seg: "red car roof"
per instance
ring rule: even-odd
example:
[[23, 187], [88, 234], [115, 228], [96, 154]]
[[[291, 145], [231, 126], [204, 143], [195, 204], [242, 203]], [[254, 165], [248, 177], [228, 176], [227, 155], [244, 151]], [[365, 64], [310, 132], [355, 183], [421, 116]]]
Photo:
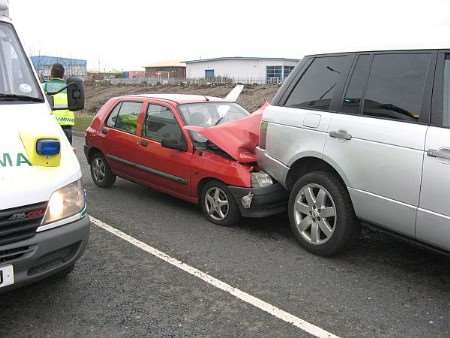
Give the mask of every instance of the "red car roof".
[[216, 97], [199, 95], [177, 94], [141, 94], [137, 95], [128, 95], [117, 97], [117, 99], [130, 98], [137, 97], [152, 98], [166, 100], [174, 102], [178, 104], [189, 103], [198, 103], [212, 101], [223, 101], [223, 99]]

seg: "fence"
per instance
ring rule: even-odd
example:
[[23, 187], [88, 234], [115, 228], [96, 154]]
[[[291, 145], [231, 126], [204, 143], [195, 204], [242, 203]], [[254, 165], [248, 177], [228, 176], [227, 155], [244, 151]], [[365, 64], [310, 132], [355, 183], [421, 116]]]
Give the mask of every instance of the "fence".
[[122, 78], [118, 78], [107, 80], [111, 85], [144, 85], [148, 86], [165, 85], [229, 85], [239, 83], [239, 84], [256, 85], [265, 85], [263, 84], [280, 85], [282, 82], [282, 80], [278, 78], [272, 78], [268, 79], [269, 81], [265, 79], [254, 79], [250, 78], [244, 79], [233, 79], [224, 77], [207, 78], [191, 79], [178, 79], [170, 78], [172, 79], [156, 78], [136, 78], [130, 79]]

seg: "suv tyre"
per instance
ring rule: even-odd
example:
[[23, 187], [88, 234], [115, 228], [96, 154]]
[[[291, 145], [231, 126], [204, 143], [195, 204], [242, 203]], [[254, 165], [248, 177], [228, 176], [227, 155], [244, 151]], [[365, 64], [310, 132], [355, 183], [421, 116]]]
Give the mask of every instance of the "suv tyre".
[[312, 253], [323, 256], [331, 256], [342, 252], [359, 235], [360, 229], [360, 225], [356, 218], [350, 198], [347, 190], [340, 180], [336, 176], [329, 172], [323, 171], [315, 171], [307, 174], [299, 178], [295, 184], [290, 194], [289, 205], [289, 216], [291, 229], [301, 246]]

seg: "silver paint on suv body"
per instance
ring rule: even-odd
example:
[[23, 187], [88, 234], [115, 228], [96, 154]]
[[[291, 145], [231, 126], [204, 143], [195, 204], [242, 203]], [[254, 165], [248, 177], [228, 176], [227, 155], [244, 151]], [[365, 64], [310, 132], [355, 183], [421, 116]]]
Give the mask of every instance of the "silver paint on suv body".
[[265, 149], [258, 147], [256, 151], [259, 166], [287, 188], [289, 171], [297, 161], [311, 157], [322, 160], [335, 169], [347, 187], [357, 216], [359, 219], [446, 251], [450, 251], [450, 129], [437, 127], [422, 123], [411, 123], [385, 119], [381, 119], [360, 115], [344, 114], [271, 105], [266, 108], [262, 119], [268, 123], [266, 132]]

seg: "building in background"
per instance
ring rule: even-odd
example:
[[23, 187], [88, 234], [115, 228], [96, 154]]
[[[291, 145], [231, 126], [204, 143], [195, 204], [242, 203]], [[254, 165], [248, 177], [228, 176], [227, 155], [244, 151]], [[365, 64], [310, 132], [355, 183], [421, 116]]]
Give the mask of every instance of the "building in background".
[[177, 60], [171, 60], [169, 61], [162, 61], [145, 67], [145, 78], [149, 78], [158, 79], [160, 83], [172, 80], [186, 80], [186, 64]]
[[102, 72], [96, 71], [88, 71], [87, 74], [87, 78], [88, 80], [101, 81], [109, 81], [113, 79], [119, 79], [123, 78], [124, 74], [122, 71], [116, 71], [112, 70], [108, 72], [106, 71]]
[[234, 82], [247, 83], [269, 84], [280, 83], [284, 81], [295, 67], [299, 60], [298, 59], [276, 58], [248, 57], [219, 57], [221, 58], [203, 59], [186, 61], [186, 76], [188, 80], [201, 79], [211, 80], [219, 78], [229, 79]]
[[58, 63], [62, 64], [65, 69], [65, 73], [66, 77], [74, 76], [83, 78], [87, 78], [87, 61], [82, 59], [65, 58], [61, 57], [51, 56], [32, 56], [31, 59], [34, 67], [40, 78], [47, 79], [50, 77], [50, 70], [53, 64]]
[[143, 70], [133, 70], [131, 71], [127, 71], [123, 72], [123, 78], [126, 79], [140, 79], [145, 77], [145, 71]]

